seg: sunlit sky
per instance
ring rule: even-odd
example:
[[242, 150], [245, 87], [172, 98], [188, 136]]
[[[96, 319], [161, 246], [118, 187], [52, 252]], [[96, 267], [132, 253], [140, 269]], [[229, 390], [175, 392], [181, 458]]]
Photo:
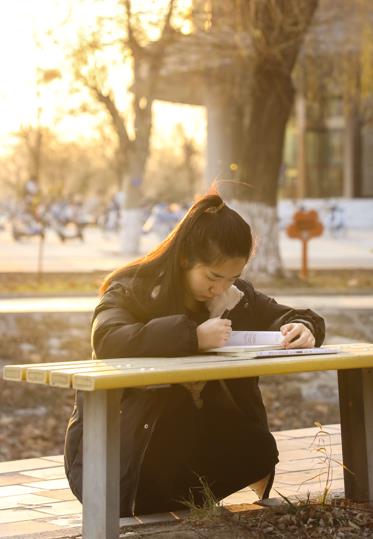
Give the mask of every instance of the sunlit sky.
[[[63, 37], [69, 40], [82, 23], [88, 25], [93, 22], [93, 4], [107, 10], [116, 0], [108, 0], [102, 1], [88, 0], [0, 0], [0, 82], [0, 152], [4, 153], [10, 141], [10, 134], [23, 125], [36, 123], [38, 105], [35, 75], [38, 66], [53, 68], [61, 68], [63, 56], [56, 48], [37, 45], [36, 41], [42, 42], [47, 31], [51, 29], [59, 29], [69, 13], [69, 30], [63, 30]], [[78, 119], [69, 117], [62, 121], [60, 117], [56, 119], [56, 105], [61, 102], [74, 104], [73, 98], [68, 97], [68, 84], [53, 83], [55, 87], [43, 90], [42, 113], [42, 123], [48, 125], [57, 125], [58, 132], [65, 138], [88, 138], [92, 132], [93, 119], [86, 116]], [[188, 135], [194, 135], [201, 143], [203, 139], [204, 111], [197, 107], [180, 106], [168, 104], [156, 103], [154, 107], [156, 130], [161, 139], [170, 136], [175, 123], [182, 122]], [[162, 116], [162, 122], [157, 120]]]

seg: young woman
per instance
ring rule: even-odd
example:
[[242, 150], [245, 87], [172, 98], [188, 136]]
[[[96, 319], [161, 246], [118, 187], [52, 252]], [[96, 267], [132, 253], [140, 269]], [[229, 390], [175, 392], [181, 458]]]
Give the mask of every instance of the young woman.
[[[233, 330], [280, 330], [284, 336], [284, 345], [290, 348], [320, 346], [324, 337], [324, 321], [311, 310], [296, 310], [278, 303], [254, 289], [251, 284], [239, 278], [252, 250], [252, 238], [250, 226], [217, 195], [206, 195], [194, 205], [170, 235], [150, 254], [115, 271], [107, 277], [101, 288], [102, 296], [93, 316], [92, 341], [94, 358], [109, 358], [159, 356], [181, 356], [193, 355], [224, 344]], [[261, 497], [267, 497], [272, 485], [278, 454], [275, 441], [269, 430], [257, 378], [245, 378], [145, 389], [124, 389], [121, 406], [121, 447], [120, 508], [121, 516], [169, 511], [182, 507], [182, 503], [192, 495], [196, 504], [203, 502], [201, 478], [205, 480], [218, 500], [250, 484]], [[65, 468], [72, 491], [82, 500], [82, 399], [79, 393], [67, 431], [65, 449]]]

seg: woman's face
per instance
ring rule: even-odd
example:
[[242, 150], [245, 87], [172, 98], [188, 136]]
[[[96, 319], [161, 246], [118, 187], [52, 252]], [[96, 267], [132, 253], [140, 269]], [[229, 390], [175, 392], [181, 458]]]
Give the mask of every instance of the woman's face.
[[240, 275], [247, 261], [246, 258], [238, 257], [226, 259], [216, 264], [210, 265], [206, 265], [202, 263], [197, 263], [191, 268], [186, 270], [184, 275], [186, 292], [186, 303], [188, 307], [197, 302], [206, 302], [226, 291]]

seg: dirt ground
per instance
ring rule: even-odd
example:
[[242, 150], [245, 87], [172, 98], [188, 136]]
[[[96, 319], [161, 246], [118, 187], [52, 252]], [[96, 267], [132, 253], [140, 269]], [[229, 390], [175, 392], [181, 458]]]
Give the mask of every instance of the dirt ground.
[[207, 513], [203, 518], [196, 518], [193, 514], [187, 519], [175, 524], [152, 525], [133, 529], [127, 528], [122, 529], [121, 538], [146, 539], [257, 539], [320, 539], [328, 536], [334, 539], [373, 538], [373, 515], [372, 508], [360, 505], [351, 506], [319, 505], [311, 503], [303, 505], [293, 506], [286, 505], [272, 509], [252, 510], [236, 513], [230, 513], [223, 509]]

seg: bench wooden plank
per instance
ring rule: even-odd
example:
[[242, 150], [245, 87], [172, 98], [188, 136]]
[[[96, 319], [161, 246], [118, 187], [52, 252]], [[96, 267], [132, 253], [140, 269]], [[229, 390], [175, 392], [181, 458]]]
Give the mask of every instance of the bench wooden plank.
[[293, 356], [277, 358], [241, 360], [224, 358], [217, 361], [216, 356], [195, 356], [195, 361], [184, 365], [184, 358], [180, 358], [172, 364], [163, 365], [158, 367], [146, 366], [146, 359], [143, 359], [143, 369], [95, 371], [79, 374], [74, 374], [72, 384], [74, 388], [87, 391], [125, 387], [133, 387], [150, 386], [154, 384], [170, 384], [199, 381], [257, 376], [285, 374], [300, 372], [305, 372], [373, 367], [373, 344], [367, 344], [357, 352], [349, 349], [349, 345], [343, 346], [347, 350], [332, 356]]
[[[104, 362], [106, 363], [119, 361], [117, 360], [84, 360], [80, 361], [70, 361], [46, 363], [25, 364], [9, 365], [4, 366], [2, 376], [4, 380], [18, 382], [22, 382], [26, 381], [30, 383], [49, 384], [50, 378], [50, 374], [60, 369], [64, 371], [71, 369], [75, 369], [79, 372], [79, 366], [84, 372], [86, 367], [91, 368], [96, 365], [99, 366]], [[123, 362], [125, 360], [118, 360]], [[64, 385], [63, 387], [68, 387]]]
[[[111, 363], [122, 362], [123, 367], [126, 366], [130, 366], [126, 358], [122, 359], [114, 358], [116, 359], [96, 360], [87, 359], [85, 360], [72, 360], [60, 362], [50, 362], [7, 365], [3, 367], [3, 379], [9, 381], [17, 381], [19, 382], [26, 381], [30, 383], [36, 383], [49, 384], [49, 373], [59, 369], [84, 367], [88, 366], [99, 365], [103, 363]], [[131, 361], [140, 361], [137, 357]], [[160, 358], [156, 358], [156, 360], [159, 364]], [[28, 376], [29, 372], [34, 374]]]
[[[106, 365], [116, 365], [121, 364], [122, 368], [140, 368], [143, 364], [144, 358], [113, 358], [115, 359], [95, 360], [81, 360], [77, 361], [73, 360], [58, 362], [33, 363], [9, 365], [4, 366], [3, 371], [3, 380], [22, 382], [26, 381], [30, 383], [49, 384], [50, 379], [49, 374], [58, 370], [65, 371], [65, 369], [75, 369], [79, 370], [81, 366], [85, 372], [86, 367], [93, 368], [91, 367]], [[160, 360], [164, 364], [169, 361], [173, 362], [180, 361], [180, 358], [163, 358], [157, 357], [155, 358], [145, 358], [145, 361], [159, 365]], [[195, 356], [191, 356], [184, 362], [195, 361]], [[214, 356], [216, 361], [219, 361], [218, 356]], [[64, 384], [62, 387], [71, 387]]]
[[72, 374], [82, 372], [82, 373], [95, 371], [98, 372], [115, 368], [124, 368], [124, 360], [112, 359], [114, 360], [87, 360], [79, 364], [71, 362], [67, 362], [56, 365], [56, 367], [52, 366], [37, 366], [39, 367], [30, 366], [26, 368], [26, 381], [32, 383], [49, 384], [53, 386], [64, 387], [66, 388], [71, 387]]
[[[120, 358], [104, 360], [89, 360], [4, 366], [3, 378], [12, 381], [27, 381], [31, 383], [49, 384], [53, 386], [85, 390], [106, 389], [120, 387], [136, 387], [164, 383], [176, 383], [245, 376], [267, 375], [322, 370], [333, 370], [368, 367], [373, 366], [369, 358], [373, 353], [373, 344], [360, 343], [339, 346], [344, 354], [329, 356], [298, 356], [285, 358], [255, 359], [228, 358], [224, 356], [206, 355], [171, 358]], [[350, 358], [347, 354], [353, 354]]]
[[[184, 358], [131, 358], [130, 363], [127, 358], [103, 360], [88, 360], [80, 362], [70, 362], [46, 364], [16, 366], [21, 368], [25, 376], [25, 380], [30, 383], [47, 384], [54, 386], [67, 388], [72, 387], [72, 375], [79, 373], [101, 372], [105, 371], [120, 370], [127, 371], [132, 369], [136, 369], [140, 370], [145, 368], [161, 366], [165, 368], [177, 365], [182, 361], [184, 366], [198, 363], [197, 355]], [[219, 356], [211, 356], [213, 362], [218, 363], [226, 360], [226, 358]]]
[[3, 368], [3, 378], [4, 380], [13, 381], [23, 381], [25, 378], [26, 368], [22, 369], [22, 367], [17, 365], [8, 365]]
[[99, 373], [103, 374], [109, 372], [128, 372], [132, 370], [136, 370], [136, 372], [140, 372], [145, 368], [150, 368], [159, 367], [161, 361], [164, 368], [170, 368], [171, 365], [175, 365], [175, 359], [169, 362], [169, 358], [158, 358], [152, 359], [148, 358], [145, 360], [148, 366], [144, 367], [144, 361], [140, 359], [129, 364], [126, 359], [108, 360], [102, 360], [90, 362], [82, 366], [75, 366], [61, 369], [61, 367], [42, 375], [35, 369], [27, 369], [27, 381], [33, 382], [34, 372], [37, 378], [43, 376], [44, 382], [56, 387], [70, 388], [73, 387], [73, 375], [78, 374], [82, 374]]
[[26, 381], [26, 377], [28, 369], [33, 368], [42, 368], [48, 371], [48, 369], [59, 366], [63, 366], [68, 364], [81, 365], [86, 363], [86, 360], [72, 361], [56, 362], [48, 362], [29, 364], [23, 364], [7, 365], [3, 367], [3, 379], [10, 381]]
[[[101, 361], [96, 361], [92, 362], [89, 360], [78, 364], [74, 363], [70, 364], [66, 363], [54, 366], [40, 366], [36, 367], [32, 366], [26, 369], [26, 381], [30, 383], [35, 383], [49, 385], [47, 384], [54, 385], [52, 382], [52, 377], [55, 372], [64, 372], [68, 373], [81, 372], [85, 372], [91, 370], [95, 367], [99, 368]], [[64, 385], [61, 387], [71, 387], [71, 385]]]

